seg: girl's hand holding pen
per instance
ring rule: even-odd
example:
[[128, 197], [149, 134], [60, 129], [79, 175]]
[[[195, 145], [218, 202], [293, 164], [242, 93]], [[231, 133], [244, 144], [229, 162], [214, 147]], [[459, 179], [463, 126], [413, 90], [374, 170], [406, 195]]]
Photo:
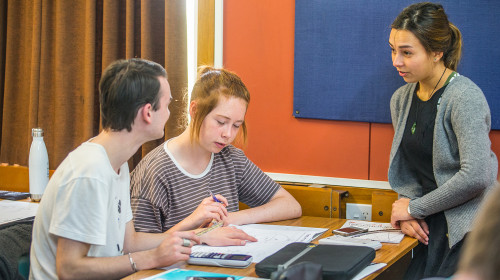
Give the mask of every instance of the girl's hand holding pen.
[[192, 228], [205, 226], [209, 224], [214, 220], [218, 222], [223, 222], [227, 219], [228, 213], [226, 208], [227, 200], [223, 197], [219, 195], [216, 199], [219, 199], [222, 203], [214, 201], [212, 196], [206, 198], [202, 200], [200, 204], [193, 213], [186, 218], [186, 221], [188, 221]]
[[225, 199], [222, 195], [214, 195], [209, 189], [209, 194], [212, 198], [214, 202], [217, 202], [223, 204], [226, 208], [228, 204], [226, 197]]

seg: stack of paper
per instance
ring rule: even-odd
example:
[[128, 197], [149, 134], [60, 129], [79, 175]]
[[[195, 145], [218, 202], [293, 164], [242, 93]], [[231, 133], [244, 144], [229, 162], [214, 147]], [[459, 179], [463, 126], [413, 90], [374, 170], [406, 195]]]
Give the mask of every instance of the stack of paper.
[[0, 200], [0, 213], [2, 213], [0, 217], [0, 225], [3, 224], [35, 216], [38, 208], [39, 203], [33, 203], [16, 201], [4, 200]]
[[341, 227], [352, 227], [365, 228], [369, 231], [360, 235], [353, 236], [353, 238], [363, 239], [367, 239], [380, 242], [387, 243], [400, 243], [404, 236], [402, 232], [392, 227], [390, 223], [385, 223], [373, 222], [354, 220], [349, 220]]
[[223, 247], [200, 245], [196, 245], [192, 247], [192, 253], [201, 252], [213, 252], [229, 254], [244, 254], [253, 256], [253, 262], [259, 262], [268, 256], [271, 255], [292, 242], [310, 242], [328, 229], [324, 228], [317, 228], [286, 226], [272, 225], [254, 224], [247, 224], [249, 225], [234, 226], [244, 231], [258, 240], [257, 242], [247, 242], [247, 244], [243, 246], [229, 246]]

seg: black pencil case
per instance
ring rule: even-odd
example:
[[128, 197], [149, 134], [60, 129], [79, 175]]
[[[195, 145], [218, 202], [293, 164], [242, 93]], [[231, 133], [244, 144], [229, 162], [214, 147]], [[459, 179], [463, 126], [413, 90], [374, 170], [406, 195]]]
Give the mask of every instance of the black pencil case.
[[371, 263], [375, 257], [375, 250], [369, 247], [359, 246], [331, 245], [323, 244], [301, 243], [298, 242], [290, 244], [255, 265], [255, 273], [260, 277], [269, 278], [272, 272], [276, 271], [279, 265], [283, 265], [300, 254], [302, 255], [286, 265], [288, 266], [302, 262], [312, 262], [322, 265], [323, 275], [323, 279], [349, 280]]

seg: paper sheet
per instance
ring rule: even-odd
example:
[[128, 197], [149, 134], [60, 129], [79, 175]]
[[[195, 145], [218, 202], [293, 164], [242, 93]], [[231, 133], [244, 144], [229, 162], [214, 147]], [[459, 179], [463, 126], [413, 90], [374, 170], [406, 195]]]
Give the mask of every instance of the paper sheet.
[[249, 242], [243, 246], [229, 246], [223, 247], [200, 245], [196, 245], [192, 247], [192, 253], [199, 252], [214, 252], [230, 254], [245, 254], [253, 256], [253, 262], [258, 263], [268, 256], [276, 252], [287, 245], [294, 242], [309, 242], [327, 230], [326, 228], [315, 228], [273, 225], [250, 224], [236, 227], [259, 240], [256, 242]]
[[10, 222], [26, 218], [35, 216], [38, 208], [39, 203], [22, 202], [18, 201], [2, 200], [0, 202], [0, 224], [4, 224]]
[[372, 263], [365, 268], [350, 280], [360, 280], [365, 277], [369, 275], [386, 266], [388, 264], [384, 263]]
[[381, 242], [386, 243], [396, 243], [394, 244], [400, 243], [403, 238], [404, 238], [404, 234], [400, 231], [396, 231], [376, 232], [382, 230], [394, 230], [390, 223], [371, 222], [365, 221], [353, 220], [349, 220], [341, 227], [347, 227], [352, 226], [362, 228], [367, 228], [369, 232], [374, 231], [374, 233], [370, 233], [364, 234], [357, 236], [353, 236], [353, 238], [362, 239], [367, 239]]

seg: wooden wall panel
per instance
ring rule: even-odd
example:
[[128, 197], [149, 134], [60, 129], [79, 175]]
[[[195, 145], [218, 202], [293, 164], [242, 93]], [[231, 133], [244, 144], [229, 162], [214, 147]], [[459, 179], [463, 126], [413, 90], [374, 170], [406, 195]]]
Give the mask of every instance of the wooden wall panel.
[[304, 216], [313, 216], [328, 217], [324, 210], [330, 202], [331, 217], [346, 218], [346, 203], [367, 204], [372, 205], [372, 221], [389, 222], [392, 208], [392, 203], [397, 199], [398, 195], [394, 191], [378, 189], [341, 186], [319, 186], [311, 187], [307, 184], [286, 182], [277, 182], [293, 195], [301, 205]]
[[[301, 206], [302, 208], [302, 216], [309, 216], [326, 217], [330, 218], [334, 217], [339, 218], [338, 212], [339, 208], [335, 204], [334, 206], [332, 202], [332, 189], [316, 188], [299, 186], [283, 185], [281, 186], [288, 191], [292, 196], [294, 196]], [[334, 207], [336, 211], [333, 213], [332, 211]], [[337, 201], [338, 204], [338, 198]]]
[[393, 202], [398, 199], [398, 194], [394, 192], [390, 192], [374, 191], [372, 194], [372, 221], [381, 222], [390, 222], [392, 207]]
[[[329, 217], [346, 219], [346, 203], [368, 204], [372, 204], [372, 221], [381, 222], [390, 222], [390, 217], [392, 208], [392, 204], [398, 197], [397, 193], [391, 190], [338, 186], [311, 187], [306, 184], [286, 182], [277, 182], [285, 189], [298, 201], [302, 208], [302, 216], [308, 216]], [[241, 210], [248, 209], [248, 206], [240, 202], [239, 206]]]
[[353, 187], [339, 186], [327, 186], [328, 188], [332, 188], [333, 190], [342, 191], [347, 193], [341, 200], [341, 214], [340, 218], [346, 218], [346, 203], [367, 204], [372, 204], [372, 192], [376, 189], [364, 188]]
[[204, 0], [202, 1], [198, 1], [198, 48], [197, 52], [198, 60], [198, 66], [203, 65], [214, 65], [214, 39], [215, 17], [214, 19], [215, 11], [215, 0]]

